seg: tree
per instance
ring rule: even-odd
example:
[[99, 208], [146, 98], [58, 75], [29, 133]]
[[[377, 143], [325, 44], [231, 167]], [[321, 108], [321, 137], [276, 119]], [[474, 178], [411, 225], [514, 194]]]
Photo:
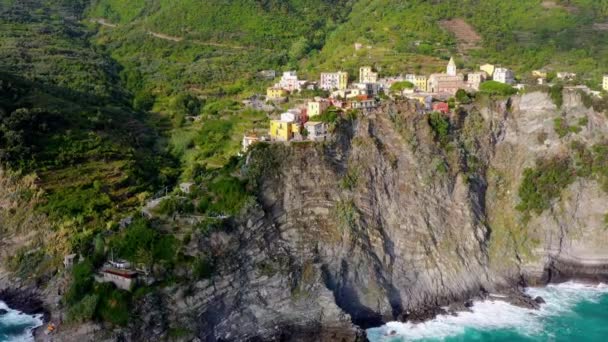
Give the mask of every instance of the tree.
[[310, 48], [310, 46], [308, 40], [304, 37], [300, 37], [300, 38], [293, 42], [289, 51], [289, 56], [292, 61], [297, 61], [303, 57], [307, 54]]

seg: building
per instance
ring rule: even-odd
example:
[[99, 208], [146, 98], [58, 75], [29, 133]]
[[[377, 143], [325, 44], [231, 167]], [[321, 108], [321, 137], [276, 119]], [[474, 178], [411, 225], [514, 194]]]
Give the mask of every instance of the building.
[[557, 72], [556, 76], [558, 79], [565, 80], [573, 80], [577, 75], [576, 73], [566, 72]]
[[415, 87], [418, 91], [427, 92], [428, 90], [428, 79], [426, 76], [422, 75], [407, 74], [405, 77], [405, 81], [407, 81], [415, 85]]
[[514, 75], [512, 71], [510, 69], [506, 68], [497, 68], [494, 70], [493, 79], [494, 81], [507, 84], [514, 84], [515, 82]]
[[255, 143], [260, 141], [260, 138], [255, 133], [251, 133], [249, 134], [245, 134], [243, 137], [242, 144], [242, 148], [243, 152], [246, 152], [249, 148], [249, 147]]
[[448, 114], [450, 111], [450, 109], [448, 103], [444, 102], [437, 102], [432, 105], [433, 112], [434, 111], [439, 112], [444, 114]]
[[281, 120], [270, 120], [270, 127], [269, 134], [272, 140], [284, 141], [288, 141], [293, 137], [292, 130], [292, 126], [293, 122], [288, 122]]
[[326, 90], [335, 90], [333, 89], [343, 90], [347, 88], [348, 84], [348, 73], [340, 71], [341, 72], [329, 73], [321, 73], [320, 88]]
[[479, 90], [480, 84], [486, 79], [486, 75], [485, 72], [477, 72], [475, 73], [469, 73], [467, 76], [467, 86], [472, 89], [475, 90]]
[[102, 283], [107, 282], [113, 283], [117, 288], [128, 291], [132, 290], [135, 285], [137, 281], [137, 272], [130, 270], [111, 267], [105, 266], [101, 270], [99, 275], [95, 275], [95, 280]]
[[364, 91], [359, 94], [362, 95], [366, 95], [371, 97], [376, 96], [379, 94], [380, 88], [380, 84], [376, 83], [356, 83], [352, 86], [356, 89]]
[[282, 113], [280, 116], [280, 120], [288, 122], [301, 122], [302, 118], [302, 111], [298, 109], [291, 109], [286, 112]]
[[281, 114], [281, 118], [278, 120], [271, 120], [269, 134], [272, 140], [281, 141], [287, 141], [291, 140], [295, 137], [299, 136], [301, 132], [300, 128], [300, 124], [302, 117], [301, 111], [296, 109], [286, 112]]
[[457, 76], [457, 68], [454, 60], [453, 57], [451, 57], [447, 67], [447, 75], [450, 76]]
[[464, 81], [464, 76], [457, 73], [457, 69], [453, 58], [451, 58], [446, 68], [446, 73], [433, 74], [429, 77], [428, 82], [427, 91], [433, 93], [455, 95], [459, 89], [463, 89], [467, 87], [466, 83]]
[[604, 75], [603, 80], [603, 84], [602, 86], [603, 90], [608, 91], [608, 75]]
[[321, 101], [316, 101], [308, 102], [307, 109], [307, 113], [308, 117], [311, 117], [319, 115], [324, 113], [329, 107], [329, 103], [328, 101], [320, 100]]
[[548, 73], [546, 71], [538, 70], [533, 70], [532, 73], [533, 77], [538, 78], [547, 78]]
[[308, 135], [307, 134], [308, 139], [315, 141], [321, 141], [326, 139], [327, 133], [327, 125], [328, 124], [321, 122], [310, 121], [305, 124], [304, 125], [305, 130], [307, 131]]
[[493, 77], [495, 70], [495, 66], [492, 64], [485, 64], [480, 66], [480, 70], [486, 73], [487, 75], [487, 77]]
[[275, 86], [275, 87], [284, 89], [290, 92], [296, 91], [300, 90], [305, 81], [299, 81], [296, 71], [287, 71], [283, 73], [283, 74], [279, 82]]
[[375, 99], [370, 99], [366, 96], [361, 96], [358, 98], [350, 101], [348, 107], [348, 108], [353, 109], [357, 109], [365, 111], [368, 111], [373, 109], [376, 108], [377, 104]]
[[372, 71], [372, 68], [368, 66], [365, 66], [360, 68], [359, 73], [359, 83], [376, 83], [378, 78], [378, 74]]
[[285, 89], [276, 87], [271, 87], [267, 88], [267, 95], [266, 95], [268, 100], [273, 100], [282, 99], [286, 97], [287, 97], [288, 93]]

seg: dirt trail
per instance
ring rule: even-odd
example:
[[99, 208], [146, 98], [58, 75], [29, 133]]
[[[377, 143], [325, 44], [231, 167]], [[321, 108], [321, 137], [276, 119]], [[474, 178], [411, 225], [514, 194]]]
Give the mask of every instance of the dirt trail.
[[99, 24], [106, 27], [114, 28], [119, 27], [117, 26], [119, 25], [108, 22], [106, 19], [100, 18], [94, 18], [89, 20], [91, 21], [91, 22]]

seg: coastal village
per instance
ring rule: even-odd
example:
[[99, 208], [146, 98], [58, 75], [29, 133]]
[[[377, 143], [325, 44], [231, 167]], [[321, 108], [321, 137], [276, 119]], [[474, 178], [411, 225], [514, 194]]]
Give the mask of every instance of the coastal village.
[[[243, 135], [242, 146], [244, 152], [253, 144], [259, 141], [276, 142], [303, 141], [323, 141], [327, 139], [329, 132], [328, 124], [319, 118], [328, 111], [343, 113], [354, 110], [366, 113], [378, 107], [383, 98], [406, 98], [414, 101], [420, 114], [439, 112], [448, 116], [453, 109], [454, 98], [459, 90], [469, 93], [477, 93], [484, 82], [492, 81], [511, 86], [517, 90], [524, 90], [528, 85], [553, 86], [548, 82], [549, 72], [542, 70], [534, 70], [527, 83], [517, 82], [514, 71], [508, 68], [491, 64], [482, 64], [478, 70], [462, 72], [458, 69], [453, 57], [447, 64], [445, 72], [427, 75], [409, 74], [382, 78], [369, 66], [360, 66], [358, 79], [350, 84], [349, 73], [342, 71], [321, 73], [319, 81], [300, 80], [296, 71], [285, 71], [275, 84], [267, 88], [265, 98], [267, 102], [275, 104], [285, 103], [292, 94], [307, 90], [323, 90], [329, 95], [325, 97], [314, 97], [303, 104], [299, 104], [281, 113], [279, 117], [271, 119], [267, 134], [260, 134], [253, 132]], [[576, 78], [577, 74], [569, 72], [555, 72], [552, 78], [571, 84]], [[601, 92], [592, 90], [584, 85], [569, 85], [564, 89], [577, 89], [593, 96], [601, 96]], [[265, 78], [275, 78], [276, 72], [272, 70], [261, 71]], [[608, 75], [604, 75], [602, 85], [603, 91], [608, 91]]]

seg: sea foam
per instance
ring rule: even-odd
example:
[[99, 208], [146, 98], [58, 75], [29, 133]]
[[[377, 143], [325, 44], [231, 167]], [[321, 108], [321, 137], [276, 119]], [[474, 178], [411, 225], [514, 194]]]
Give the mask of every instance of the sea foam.
[[0, 309], [8, 311], [5, 315], [0, 315], [0, 341], [5, 342], [27, 342], [34, 341], [33, 332], [34, 329], [43, 325], [42, 315], [28, 315], [9, 308], [6, 304], [0, 301]]
[[503, 329], [512, 329], [525, 336], [532, 336], [542, 333], [544, 329], [544, 317], [559, 315], [572, 310], [574, 306], [583, 301], [597, 302], [602, 296], [608, 292], [608, 286], [603, 284], [597, 285], [590, 285], [571, 282], [561, 284], [551, 285], [541, 288], [530, 288], [525, 291], [533, 297], [540, 296], [547, 302], [539, 310], [535, 310], [518, 307], [497, 299], [473, 302], [472, 312], [460, 312], [457, 316], [447, 315], [439, 315], [435, 319], [422, 323], [415, 324], [411, 323], [390, 322], [379, 328], [368, 329], [367, 334], [371, 342], [389, 342], [427, 340], [442, 340], [446, 338], [463, 334], [466, 328], [487, 331]]

